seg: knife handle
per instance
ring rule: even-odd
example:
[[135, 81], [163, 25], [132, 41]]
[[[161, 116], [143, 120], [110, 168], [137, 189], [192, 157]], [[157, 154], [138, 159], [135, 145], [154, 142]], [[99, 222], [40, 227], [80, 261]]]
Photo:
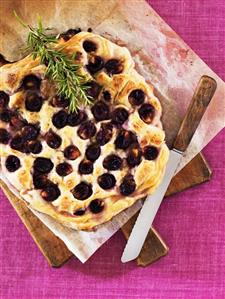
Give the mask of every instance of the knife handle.
[[217, 85], [216, 81], [212, 78], [205, 75], [201, 77], [194, 94], [191, 102], [188, 108], [187, 112], [181, 125], [176, 138], [173, 145], [173, 148], [179, 151], [184, 152], [187, 148], [204, 114], [206, 109], [210, 102], [215, 92]]

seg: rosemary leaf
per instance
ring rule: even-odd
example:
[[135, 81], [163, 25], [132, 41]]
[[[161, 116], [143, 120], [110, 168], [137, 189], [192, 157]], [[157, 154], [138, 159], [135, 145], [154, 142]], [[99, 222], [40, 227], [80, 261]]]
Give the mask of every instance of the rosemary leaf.
[[27, 40], [27, 44], [26, 51], [29, 51], [33, 59], [39, 58], [41, 63], [47, 65], [46, 71], [46, 75], [55, 81], [58, 90], [58, 94], [63, 96], [69, 99], [69, 112], [75, 112], [81, 106], [86, 105], [91, 105], [93, 98], [87, 94], [88, 87], [86, 83], [89, 81], [87, 76], [81, 74], [80, 72], [81, 66], [73, 62], [76, 56], [75, 52], [70, 59], [62, 50], [65, 47], [57, 48], [55, 46], [58, 37], [50, 34], [48, 35], [44, 32], [51, 29], [49, 28], [44, 29], [40, 16], [38, 16], [38, 23], [37, 28], [32, 27], [27, 24], [14, 12], [15, 16], [20, 23], [29, 30]]

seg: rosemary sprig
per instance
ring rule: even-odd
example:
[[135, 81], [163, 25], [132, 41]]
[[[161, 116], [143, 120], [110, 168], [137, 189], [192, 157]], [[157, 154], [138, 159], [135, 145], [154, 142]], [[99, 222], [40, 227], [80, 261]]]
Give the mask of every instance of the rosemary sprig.
[[85, 105], [89, 105], [92, 101], [92, 97], [87, 94], [87, 90], [89, 87], [86, 83], [90, 80], [84, 75], [80, 74], [81, 65], [73, 63], [73, 60], [75, 56], [69, 57], [62, 51], [64, 47], [55, 47], [58, 41], [57, 36], [44, 33], [47, 30], [51, 30], [48, 28], [44, 29], [42, 23], [41, 19], [42, 18], [38, 17], [38, 24], [37, 28], [32, 27], [22, 21], [20, 17], [14, 12], [15, 15], [19, 22], [25, 27], [29, 29], [27, 41], [27, 45], [26, 50], [32, 55], [33, 59], [39, 58], [41, 63], [47, 65], [46, 75], [53, 79], [57, 83], [58, 94], [68, 98], [70, 102], [69, 107], [69, 112], [75, 112], [80, 106]]

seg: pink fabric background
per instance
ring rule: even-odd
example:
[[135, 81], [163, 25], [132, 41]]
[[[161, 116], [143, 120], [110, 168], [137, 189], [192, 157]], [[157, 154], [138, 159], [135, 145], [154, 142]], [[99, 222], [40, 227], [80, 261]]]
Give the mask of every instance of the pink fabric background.
[[[163, 203], [155, 221], [155, 226], [159, 231], [170, 247], [170, 254], [148, 268], [137, 268], [135, 263], [121, 264], [120, 258], [125, 242], [120, 231], [110, 240], [84, 265], [74, 258], [60, 269], [51, 269], [46, 262], [4, 195], [0, 192], [0, 298], [4, 299], [19, 298], [77, 298], [119, 298], [168, 299], [172, 298], [215, 299], [225, 299], [225, 153], [225, 129], [205, 148], [204, 153], [213, 171], [213, 176], [210, 182], [172, 197]], [[225, 4], [223, 0], [148, 0], [150, 4], [193, 49], [221, 78], [225, 81], [225, 59], [224, 55], [225, 35]]]

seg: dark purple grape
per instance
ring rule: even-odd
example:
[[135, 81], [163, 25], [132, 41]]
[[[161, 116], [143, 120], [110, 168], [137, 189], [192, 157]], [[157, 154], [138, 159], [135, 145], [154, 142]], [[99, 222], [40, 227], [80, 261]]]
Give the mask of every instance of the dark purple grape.
[[83, 43], [83, 47], [84, 49], [87, 53], [92, 52], [97, 50], [97, 46], [96, 43], [90, 40], [85, 40]]
[[99, 131], [96, 136], [96, 139], [98, 143], [102, 146], [109, 142], [112, 137], [113, 131], [112, 133], [113, 129], [113, 128], [112, 124], [108, 123], [103, 123], [105, 124], [101, 124], [101, 127]]
[[51, 183], [53, 184], [50, 184], [43, 188], [42, 192], [41, 190], [41, 194], [42, 198], [46, 201], [50, 201], [49, 202], [56, 200], [59, 197], [61, 193], [59, 187], [55, 184]]
[[72, 214], [76, 216], [81, 216], [85, 214], [85, 209], [80, 208], [80, 209], [77, 210]]
[[132, 144], [137, 142], [137, 138], [135, 134], [133, 132], [125, 130], [121, 130], [117, 136], [115, 142], [115, 144], [116, 148], [121, 149], [126, 149]]
[[108, 60], [105, 64], [105, 67], [106, 71], [109, 75], [118, 74], [123, 72], [123, 64], [117, 59], [112, 59]]
[[142, 156], [142, 153], [140, 149], [137, 145], [133, 145], [135, 146], [131, 146], [131, 148], [129, 150], [128, 155], [126, 161], [127, 159], [127, 163], [130, 167], [134, 167], [140, 164]]
[[128, 111], [124, 108], [121, 107], [117, 108], [113, 111], [111, 116], [112, 120], [112, 123], [116, 125], [121, 125], [128, 119], [129, 115]]
[[159, 151], [156, 147], [152, 146], [146, 146], [143, 151], [144, 157], [147, 160], [154, 160], [158, 157]]
[[77, 28], [73, 29], [70, 29], [65, 32], [61, 34], [60, 33], [60, 38], [63, 38], [64, 41], [67, 41], [75, 35], [81, 32], [81, 28]]
[[114, 154], [112, 154], [108, 156], [103, 160], [103, 167], [108, 170], [119, 170], [121, 168], [122, 164], [122, 159], [118, 156]]
[[143, 104], [139, 109], [138, 112], [140, 117], [145, 123], [150, 124], [152, 121], [155, 115], [155, 110], [154, 106], [150, 105], [152, 104], [145, 103], [147, 104]]
[[69, 145], [71, 146], [67, 146], [64, 150], [64, 154], [65, 158], [70, 159], [68, 160], [73, 160], [77, 159], [80, 155], [80, 152], [78, 148], [74, 145]]
[[8, 144], [9, 141], [11, 137], [10, 133], [8, 133], [6, 129], [0, 128], [0, 145], [1, 143], [4, 144]]
[[11, 139], [10, 144], [10, 145], [12, 149], [17, 150], [23, 152], [25, 151], [26, 153], [26, 149], [24, 147], [25, 145], [25, 141], [21, 134], [18, 133]]
[[105, 90], [107, 91], [103, 91], [103, 98], [106, 102], [110, 102], [112, 98], [112, 97], [109, 91]]
[[127, 196], [131, 194], [135, 191], [136, 187], [136, 184], [134, 179], [132, 175], [126, 175], [123, 179], [123, 180], [119, 188], [120, 189], [120, 193], [125, 196]]
[[48, 146], [54, 149], [56, 149], [60, 147], [62, 142], [62, 140], [60, 136], [55, 133], [51, 130], [45, 135], [46, 144], [47, 142]]
[[86, 92], [87, 94], [95, 99], [97, 99], [102, 88], [102, 86], [98, 84], [98, 83], [94, 81], [91, 81], [87, 83], [86, 86], [88, 87]]
[[72, 113], [68, 115], [67, 124], [72, 127], [77, 126], [83, 122], [87, 119], [87, 113], [86, 115], [85, 111], [78, 110], [78, 111]]
[[15, 114], [11, 117], [10, 122], [10, 126], [14, 129], [18, 130], [20, 129], [27, 124], [27, 121], [24, 119], [18, 114]]
[[39, 158], [36, 158], [33, 164], [34, 171], [36, 171], [43, 174], [49, 173], [53, 168], [54, 165], [50, 159], [42, 157], [37, 157]]
[[27, 142], [28, 151], [34, 154], [39, 154], [42, 150], [42, 145], [40, 141], [36, 140], [32, 140]]
[[40, 88], [41, 83], [41, 79], [36, 76], [31, 74], [32, 75], [27, 75], [23, 80], [22, 84], [22, 88], [24, 88], [26, 90], [39, 90]]
[[56, 166], [56, 170], [57, 174], [64, 177], [65, 176], [70, 175], [68, 174], [72, 173], [73, 169], [71, 165], [69, 163], [65, 162], [61, 163]]
[[51, 184], [50, 179], [49, 181], [46, 174], [42, 174], [34, 172], [33, 177], [33, 184], [35, 189], [42, 189], [46, 187], [47, 185]]
[[0, 120], [7, 123], [10, 122], [10, 121], [12, 117], [15, 113], [11, 110], [7, 109], [5, 109], [1, 111], [0, 114]]
[[20, 168], [21, 166], [19, 158], [13, 155], [9, 155], [6, 160], [5, 163], [6, 169], [10, 172], [14, 172]]
[[3, 109], [7, 107], [10, 99], [8, 94], [3, 91], [0, 90], [0, 109]]
[[93, 199], [89, 205], [89, 208], [92, 213], [97, 214], [103, 211], [104, 207], [104, 202], [100, 199], [94, 199], [94, 201]]
[[92, 190], [92, 186], [90, 184], [83, 182], [79, 183], [79, 184], [75, 186], [75, 188], [71, 190], [72, 193], [75, 198], [79, 200], [84, 200], [91, 196], [93, 192]]
[[67, 125], [67, 121], [68, 115], [66, 111], [62, 110], [59, 111], [53, 115], [52, 120], [53, 125], [58, 129], [60, 129], [66, 126]]
[[92, 74], [96, 73], [102, 69], [103, 69], [104, 65], [104, 60], [99, 56], [93, 56], [95, 57], [91, 57], [86, 67], [87, 67], [87, 70]]
[[97, 144], [90, 144], [87, 148], [85, 154], [87, 158], [87, 159], [93, 162], [99, 158], [101, 151], [101, 149], [99, 145]]
[[110, 189], [114, 187], [116, 183], [116, 179], [115, 178], [112, 174], [108, 173], [105, 173], [98, 177], [98, 183], [101, 188], [105, 190], [106, 190]]
[[42, 97], [38, 95], [35, 91], [28, 91], [25, 96], [25, 106], [28, 111], [33, 112], [39, 112], [41, 109], [43, 102], [43, 101]]
[[129, 94], [128, 99], [131, 105], [138, 106], [144, 103], [145, 97], [145, 92], [144, 94], [143, 90], [139, 89], [136, 89], [134, 90]]
[[60, 96], [58, 95], [54, 97], [53, 98], [51, 101], [51, 105], [54, 107], [59, 107], [64, 108], [68, 107], [70, 102], [69, 103], [69, 99], [64, 97], [65, 96], [60, 95]]
[[93, 122], [91, 121], [87, 121], [83, 123], [82, 123], [78, 129], [78, 131], [77, 132], [79, 137], [84, 140], [87, 139], [88, 139], [94, 136], [96, 132], [96, 128]]
[[91, 174], [93, 171], [93, 163], [91, 161], [87, 160], [82, 160], [79, 165], [78, 169], [80, 174], [86, 174], [84, 175]]
[[92, 113], [93, 114], [96, 121], [100, 121], [109, 119], [109, 108], [107, 104], [106, 104], [102, 101], [97, 101], [91, 109]]
[[39, 129], [33, 125], [27, 125], [23, 127], [21, 131], [21, 134], [24, 140], [28, 141], [29, 140], [33, 140], [37, 138], [39, 134]]

